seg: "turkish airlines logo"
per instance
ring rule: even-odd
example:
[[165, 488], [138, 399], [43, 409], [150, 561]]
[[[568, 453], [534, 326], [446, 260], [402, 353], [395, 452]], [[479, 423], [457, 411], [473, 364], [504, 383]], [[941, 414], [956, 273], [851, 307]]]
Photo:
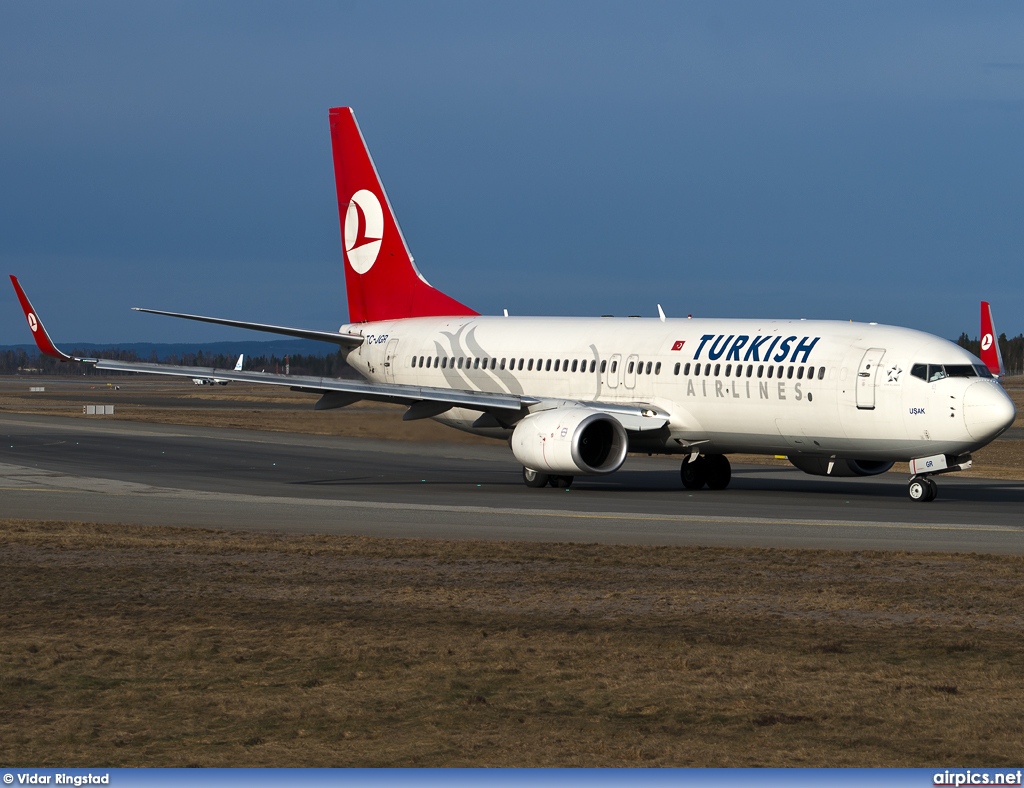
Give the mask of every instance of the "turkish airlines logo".
[[27, 314], [27, 319], [31, 330], [34, 334], [38, 328], [38, 321], [36, 317], [33, 313], [29, 312]]
[[375, 194], [367, 190], [360, 190], [352, 195], [346, 214], [344, 226], [344, 240], [347, 259], [353, 270], [360, 274], [364, 274], [374, 265], [381, 249], [384, 223], [381, 205]]
[[981, 350], [988, 350], [992, 347], [993, 341], [993, 337], [991, 333], [987, 333], [982, 337], [981, 344]]

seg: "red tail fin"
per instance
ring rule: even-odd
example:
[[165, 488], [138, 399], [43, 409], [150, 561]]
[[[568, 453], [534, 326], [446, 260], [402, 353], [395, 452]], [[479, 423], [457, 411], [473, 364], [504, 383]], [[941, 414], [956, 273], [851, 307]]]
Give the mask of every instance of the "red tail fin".
[[1003, 364], [997, 336], [995, 332], [991, 309], [989, 302], [981, 301], [981, 326], [980, 355], [981, 359], [994, 376], [1004, 376]]
[[18, 280], [14, 275], [9, 275], [31, 331], [38, 348], [44, 354], [64, 361], [75, 360], [61, 351], [54, 345]]
[[429, 285], [415, 267], [351, 108], [330, 109], [330, 118], [335, 174], [345, 262], [345, 274], [350, 322], [362, 322], [421, 316], [463, 316], [477, 313]]

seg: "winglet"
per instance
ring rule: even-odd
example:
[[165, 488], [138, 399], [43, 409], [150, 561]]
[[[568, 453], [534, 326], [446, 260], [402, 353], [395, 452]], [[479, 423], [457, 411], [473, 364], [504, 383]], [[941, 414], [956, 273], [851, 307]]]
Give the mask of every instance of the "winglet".
[[997, 377], [1005, 376], [1005, 372], [997, 335], [994, 328], [994, 323], [990, 304], [986, 301], [981, 301], [981, 324], [980, 357], [993, 375]]
[[54, 345], [42, 323], [16, 277], [13, 275], [9, 275], [38, 348], [44, 354], [64, 361], [79, 360], [62, 352]]

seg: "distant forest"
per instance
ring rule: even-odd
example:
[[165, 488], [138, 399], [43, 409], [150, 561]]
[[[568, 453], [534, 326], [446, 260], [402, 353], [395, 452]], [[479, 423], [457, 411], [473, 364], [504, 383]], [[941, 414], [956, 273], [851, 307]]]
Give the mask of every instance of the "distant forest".
[[[1024, 374], [1024, 335], [1019, 334], [1015, 337], [1008, 339], [1005, 333], [999, 335], [998, 340], [1005, 370], [1007, 375], [1017, 375]], [[980, 340], [977, 338], [971, 339], [965, 331], [958, 340], [959, 345], [975, 355], [980, 357]]]
[[[62, 361], [20, 349], [0, 351], [0, 374], [9, 375], [13, 374], [59, 376], [105, 376], [126, 374], [97, 370], [93, 365]], [[359, 378], [358, 374], [345, 362], [339, 352], [324, 356], [296, 354], [288, 357], [290, 374], [341, 378]], [[187, 353], [166, 357], [162, 363], [222, 369], [232, 369], [238, 356], [232, 355], [204, 353], [200, 350], [195, 353]], [[1024, 374], [1024, 333], [1008, 339], [1004, 332], [998, 340], [1007, 374]], [[128, 362], [141, 362], [157, 363], [156, 353], [148, 358], [139, 358], [136, 351], [111, 350], [69, 351], [74, 355], [104, 358]], [[243, 365], [246, 370], [285, 373], [285, 357], [260, 355], [246, 358]], [[976, 355], [980, 355], [980, 341], [963, 332], [956, 343]]]
[[[119, 376], [127, 373], [97, 370], [93, 365], [73, 362], [62, 362], [53, 358], [20, 350], [0, 350], [0, 374], [44, 375], [49, 376]], [[358, 374], [345, 362], [340, 353], [324, 356], [295, 354], [288, 357], [289, 374], [342, 378], [359, 378]], [[231, 370], [234, 366], [238, 356], [199, 352], [168, 356], [161, 363]], [[155, 352], [150, 358], [139, 358], [136, 351], [115, 350], [67, 351], [71, 354], [84, 357], [109, 359], [127, 362], [158, 363]], [[285, 373], [286, 357], [260, 355], [244, 358], [244, 370]]]

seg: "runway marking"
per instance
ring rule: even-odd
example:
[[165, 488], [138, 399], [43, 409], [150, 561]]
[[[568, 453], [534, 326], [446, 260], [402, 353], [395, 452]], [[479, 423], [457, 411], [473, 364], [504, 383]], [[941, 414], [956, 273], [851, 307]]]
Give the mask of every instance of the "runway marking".
[[[279, 496], [264, 496], [158, 487], [146, 484], [100, 478], [72, 476], [57, 472], [0, 463], [0, 490], [12, 492], [93, 494], [116, 497], [163, 498], [185, 499], [198, 502], [230, 502], [262, 507], [271, 506], [359, 509], [499, 517], [522, 517], [572, 520], [751, 525], [787, 526], [805, 528], [860, 528], [921, 531], [976, 532], [1016, 534], [1024, 533], [1024, 527], [997, 525], [975, 525], [964, 523], [922, 523], [839, 519], [833, 520], [687, 514], [659, 514], [620, 512], [588, 512], [535, 508], [511, 508], [470, 505], [440, 505], [342, 499], [310, 499]], [[20, 485], [16, 487], [3, 486], [4, 479]], [[39, 479], [39, 486], [23, 486], [34, 479]]]

